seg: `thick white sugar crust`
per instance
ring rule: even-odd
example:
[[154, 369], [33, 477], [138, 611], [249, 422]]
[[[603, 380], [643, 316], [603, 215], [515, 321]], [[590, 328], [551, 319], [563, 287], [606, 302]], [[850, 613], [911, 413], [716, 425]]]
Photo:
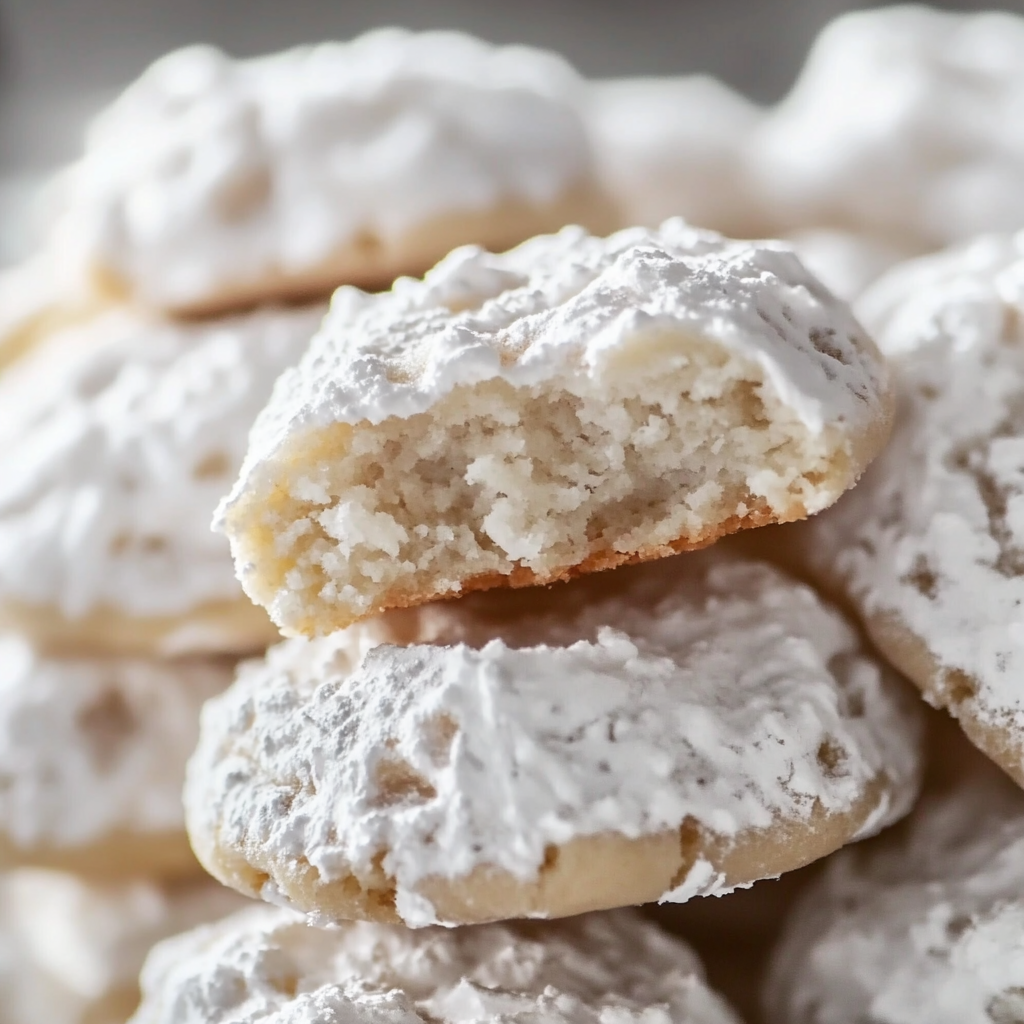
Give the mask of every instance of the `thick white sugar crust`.
[[322, 316], [323, 306], [298, 310], [269, 310], [203, 324], [172, 324], [120, 309], [57, 334], [0, 378], [0, 600], [53, 608], [70, 620], [104, 608], [139, 617], [179, 615], [210, 602], [244, 600], [225, 541], [209, 531], [212, 513], [240, 467], [250, 427], [281, 370], [299, 359]]
[[[833, 508], [796, 528], [802, 556], [816, 573], [844, 586], [868, 616], [893, 616], [923, 642], [943, 675], [966, 673], [977, 690], [970, 713], [993, 727], [1021, 735], [1024, 730], [1024, 635], [1019, 622], [1024, 593], [1024, 411], [1024, 235], [983, 239], [966, 248], [901, 266], [877, 284], [860, 303], [885, 352], [890, 353], [900, 401], [892, 441], [859, 484]], [[934, 693], [941, 698], [946, 682], [934, 680]]]
[[[885, 776], [861, 833], [868, 834], [904, 814], [915, 791], [918, 765], [917, 718], [890, 677], [863, 652], [854, 631], [808, 589], [761, 565], [724, 555], [703, 552], [555, 588], [555, 610], [496, 623], [495, 610], [523, 595], [503, 592], [425, 608], [410, 628], [406, 614], [350, 628], [320, 641], [289, 641], [244, 668], [234, 686], [204, 709], [202, 733], [186, 787], [190, 833], [231, 849], [257, 846], [274, 862], [304, 857], [325, 879], [370, 875], [378, 858], [396, 884], [397, 908], [410, 925], [432, 924], [432, 910], [415, 888], [428, 875], [457, 880], [481, 865], [493, 865], [526, 882], [537, 878], [549, 846], [608, 831], [636, 839], [678, 829], [687, 818], [724, 837], [808, 818], [812, 812], [847, 813]], [[664, 899], [679, 900], [724, 888], [721, 876], [700, 870]], [[418, 782], [397, 799], [388, 794], [394, 767]], [[412, 646], [386, 644], [389, 629]]]
[[923, 5], [902, 5], [846, 14], [829, 24], [819, 37], [792, 92], [765, 119], [750, 145], [752, 166], [761, 178], [765, 202], [788, 227], [827, 225], [865, 231], [928, 248], [965, 240], [983, 232], [1024, 227], [1024, 151], [1013, 128], [1024, 100], [1024, 17], [1006, 12], [958, 13], [933, 10]]
[[41, 656], [19, 637], [0, 636], [0, 837], [5, 844], [28, 851], [38, 846], [66, 849], [104, 840], [113, 833], [181, 832], [184, 826], [181, 793], [186, 761], [196, 744], [202, 703], [228, 686], [232, 671], [227, 666], [197, 662], [163, 663], [124, 659], [57, 659]]
[[678, 77], [606, 79], [590, 83], [585, 93], [584, 112], [593, 143], [599, 178], [619, 208], [623, 224], [655, 227], [666, 218], [677, 215], [698, 226], [719, 230], [734, 237], [751, 237], [760, 234], [767, 218], [751, 187], [745, 156], [746, 144], [763, 114], [757, 106], [716, 79], [701, 75]]
[[270, 402], [257, 420], [241, 475], [220, 516], [247, 490], [272, 486], [275, 460], [298, 435], [339, 424], [373, 424], [426, 412], [455, 388], [500, 378], [517, 387], [540, 387], [572, 393], [574, 379], [585, 378], [589, 386], [614, 379], [629, 363], [662, 361], [668, 374], [681, 356], [669, 345], [665, 352], [650, 351], [658, 338], [699, 339], [758, 365], [778, 399], [814, 434], [831, 425], [857, 435], [880, 421], [887, 384], [884, 365], [849, 309], [805, 270], [795, 255], [767, 244], [736, 242], [691, 228], [677, 218], [654, 230], [635, 228], [599, 239], [576, 227], [533, 239], [500, 256], [469, 246], [454, 251], [421, 280], [400, 279], [389, 293], [367, 294], [352, 288], [339, 289], [322, 327], [299, 365], [279, 378]]
[[240, 1023], [313, 1024], [330, 1019], [362, 1024], [458, 1024], [499, 1020], [514, 1022], [542, 1020], [557, 1024], [738, 1024], [738, 1017], [705, 984], [699, 960], [681, 940], [670, 936], [632, 911], [619, 911], [542, 924], [500, 923], [457, 929], [408, 930], [400, 927], [352, 922], [330, 930], [310, 928], [288, 911], [267, 908], [243, 913], [163, 943], [151, 955], [142, 974], [144, 1000], [133, 1024], [205, 1024], [214, 1019]]
[[162, 307], [209, 301], [224, 287], [313, 272], [338, 252], [372, 236], [391, 246], [400, 245], [403, 237], [447, 216], [484, 213], [504, 203], [554, 204], [572, 188], [589, 181], [593, 170], [588, 137], [575, 98], [582, 85], [572, 68], [554, 54], [522, 47], [495, 47], [462, 33], [384, 29], [344, 42], [329, 42], [250, 60], [235, 60], [211, 46], [195, 46], [166, 55], [144, 72], [91, 126], [84, 155], [57, 184], [53, 247], [107, 266], [128, 280], [144, 299]]
[[845, 1024], [858, 1019], [886, 1024], [989, 1024], [1021, 1020], [1024, 968], [1024, 799], [1005, 779], [986, 777], [941, 800], [933, 800], [915, 811], [911, 832], [897, 844], [881, 844], [867, 855], [862, 851], [843, 851], [829, 861], [827, 872], [802, 898], [775, 955], [766, 996], [772, 1024]]
[[13, 943], [17, 943], [27, 959], [79, 999], [91, 1004], [119, 990], [134, 988], [148, 950], [158, 941], [245, 908], [251, 902], [209, 879], [164, 884], [141, 879], [117, 883], [97, 884], [71, 874], [22, 868], [0, 877], [0, 932]]

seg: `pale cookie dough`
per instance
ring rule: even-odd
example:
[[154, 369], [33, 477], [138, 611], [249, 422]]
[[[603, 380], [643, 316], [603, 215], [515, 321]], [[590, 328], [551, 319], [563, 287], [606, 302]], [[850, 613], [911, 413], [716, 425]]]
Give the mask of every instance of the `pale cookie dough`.
[[0, 1020], [5, 1024], [124, 1024], [139, 1002], [138, 976], [148, 951], [157, 941], [241, 910], [249, 901], [209, 880], [161, 884], [144, 880], [102, 885], [62, 873], [24, 869], [0, 877]]
[[819, 582], [853, 602], [881, 651], [920, 687], [929, 703], [949, 709], [977, 745], [1024, 785], [1024, 628], [1021, 623], [1024, 578], [1024, 235], [985, 239], [965, 249], [897, 268], [860, 303], [892, 363], [901, 399], [892, 443], [859, 485], [832, 510], [789, 531], [794, 555]]
[[914, 700], [864, 652], [853, 630], [808, 589], [765, 565], [713, 550], [602, 574], [547, 590], [498, 591], [388, 615], [318, 641], [290, 641], [242, 669], [234, 687], [205, 707], [200, 742], [188, 770], [185, 801], [189, 832], [197, 855], [212, 874], [240, 891], [297, 907], [320, 921], [362, 918], [422, 925], [466, 923], [523, 916], [557, 917], [609, 907], [719, 893], [802, 865], [903, 815], [912, 801], [918, 781], [920, 736]]
[[309, 1024], [328, 1020], [359, 1024], [470, 1024], [496, 1021], [570, 1024], [739, 1024], [739, 1019], [705, 983], [699, 961], [688, 947], [630, 911], [591, 915], [560, 923], [506, 923], [451, 930], [436, 928], [416, 932], [387, 925], [356, 923], [329, 930], [311, 928], [286, 910], [266, 908], [248, 911], [160, 944], [150, 956], [142, 973], [143, 1002], [132, 1024], [258, 1024]]
[[593, 142], [599, 177], [619, 209], [622, 226], [643, 225], [655, 227], [668, 217], [678, 214], [697, 226], [711, 228], [734, 237], [754, 237], [763, 233], [771, 222], [751, 184], [745, 158], [745, 148], [763, 111], [721, 82], [703, 75], [674, 78], [627, 78], [592, 82], [586, 93], [584, 110]]
[[476, 589], [541, 583], [704, 546], [735, 530], [803, 517], [832, 503], [854, 481], [887, 438], [891, 406], [887, 370], [873, 343], [849, 312], [789, 253], [768, 244], [738, 243], [670, 219], [659, 230], [629, 229], [603, 240], [571, 227], [497, 257], [470, 246], [454, 252], [420, 281], [402, 280], [386, 295], [340, 289], [322, 328], [298, 367], [283, 375], [254, 429], [239, 480], [218, 513], [245, 590], [288, 635], [322, 635], [378, 611]]
[[500, 251], [536, 234], [579, 221], [599, 231], [612, 227], [613, 210], [596, 183], [593, 158], [578, 99], [584, 84], [567, 64], [554, 54], [522, 47], [495, 47], [460, 33], [385, 29], [342, 43], [325, 43], [249, 60], [234, 60], [211, 46], [198, 46], [171, 53], [153, 64], [92, 126], [82, 160], [67, 171], [55, 192], [60, 196], [50, 246], [85, 267], [101, 291], [179, 313], [207, 313], [280, 299], [319, 297], [343, 283], [381, 289], [401, 274], [421, 274], [455, 246], [472, 242]]
[[751, 144], [753, 168], [760, 173], [765, 202], [786, 226], [833, 226], [874, 234], [926, 250], [968, 238], [985, 231], [1009, 230], [1024, 226], [1024, 151], [1017, 128], [1024, 105], [1024, 18], [1010, 13], [946, 13], [914, 5], [845, 14], [827, 27], [817, 41], [793, 92], [768, 114]]
[[231, 682], [230, 665], [196, 661], [164, 663], [122, 659], [69, 660], [40, 657], [20, 637], [0, 636], [0, 869], [20, 864], [54, 867], [112, 879], [123, 875], [196, 873], [198, 869], [184, 832], [181, 792], [186, 761], [197, 741], [201, 704]]
[[1024, 799], [1007, 781], [986, 777], [962, 786], [949, 797], [925, 802], [898, 836], [886, 837], [868, 849], [844, 851], [828, 862], [825, 876], [805, 893], [776, 953], [765, 999], [771, 1024], [850, 1024], [856, 1020], [878, 1024], [1018, 1024], [1024, 1017]]
[[209, 530], [212, 513], [241, 465], [249, 429], [281, 370], [299, 359], [323, 314], [323, 306], [294, 310], [270, 310], [201, 325], [171, 325], [123, 308], [54, 335], [0, 377], [0, 624], [26, 633], [51, 651], [172, 655], [206, 652], [248, 653], [260, 650], [279, 636], [263, 612], [246, 599], [235, 579], [228, 544]]

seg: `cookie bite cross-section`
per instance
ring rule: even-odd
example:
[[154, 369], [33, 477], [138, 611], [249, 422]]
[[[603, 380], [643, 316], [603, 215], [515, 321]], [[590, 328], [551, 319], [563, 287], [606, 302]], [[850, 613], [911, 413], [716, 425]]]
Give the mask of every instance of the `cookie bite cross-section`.
[[501, 256], [470, 246], [453, 252], [421, 280], [401, 279], [385, 294], [340, 289], [321, 330], [298, 367], [285, 373], [255, 427], [240, 478], [219, 512], [244, 588], [288, 635], [322, 635], [379, 611], [489, 587], [539, 584], [700, 547], [741, 529], [802, 518], [829, 505], [854, 482], [885, 440], [891, 415], [887, 376], [880, 355], [847, 308], [806, 272], [793, 253], [698, 231], [675, 219], [655, 231], [634, 228], [600, 239], [576, 227], [532, 240]]

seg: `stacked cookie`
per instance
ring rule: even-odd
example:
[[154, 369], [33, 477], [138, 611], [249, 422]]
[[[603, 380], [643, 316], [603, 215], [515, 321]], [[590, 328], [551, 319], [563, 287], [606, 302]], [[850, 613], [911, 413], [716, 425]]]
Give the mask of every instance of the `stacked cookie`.
[[[600, 238], [572, 227], [496, 256], [474, 246], [455, 251], [424, 277], [375, 295], [343, 288], [301, 362], [282, 376], [254, 428], [238, 482], [219, 512], [243, 585], [293, 639], [243, 667], [231, 689], [208, 703], [185, 789], [190, 838], [203, 864], [226, 884], [283, 908], [237, 918], [163, 946], [149, 963], [139, 1021], [204, 1021], [253, 1013], [366, 1015], [386, 994], [415, 1015], [498, 1013], [498, 1004], [600, 1014], [604, 998], [642, 1010], [667, 1001], [684, 1020], [727, 1019], [680, 946], [664, 983], [704, 995], [685, 1008], [666, 989], [636, 989], [644, 948], [666, 940], [622, 910], [564, 925], [454, 927], [523, 918], [549, 918], [728, 891], [803, 865], [904, 815], [916, 792], [918, 718], [899, 685], [838, 613], [780, 571], [712, 542], [741, 529], [801, 518], [830, 504], [855, 481], [887, 436], [890, 402], [885, 364], [849, 311], [778, 247], [738, 243], [674, 222]], [[601, 981], [550, 972], [563, 957]]]
[[185, 761], [196, 742], [200, 705], [227, 685], [238, 656], [258, 654], [279, 635], [265, 613], [246, 599], [234, 575], [227, 543], [208, 529], [214, 507], [240, 469], [249, 428], [281, 371], [299, 359], [322, 317], [332, 289], [347, 282], [386, 287], [400, 271], [420, 273], [456, 243], [477, 241], [501, 247], [571, 219], [601, 224], [608, 207], [592, 177], [588, 144], [574, 100], [575, 76], [558, 58], [532, 51], [496, 49], [463, 36], [396, 32], [239, 63], [205, 47], [183, 51], [158, 62], [96, 121], [83, 157], [53, 185], [54, 218], [44, 250], [6, 279], [0, 381], [0, 868], [12, 872], [2, 882], [0, 990], [4, 1024], [123, 1021], [137, 1000], [136, 977], [146, 949], [159, 937], [221, 915], [241, 901], [204, 878], [185, 835], [181, 797]]

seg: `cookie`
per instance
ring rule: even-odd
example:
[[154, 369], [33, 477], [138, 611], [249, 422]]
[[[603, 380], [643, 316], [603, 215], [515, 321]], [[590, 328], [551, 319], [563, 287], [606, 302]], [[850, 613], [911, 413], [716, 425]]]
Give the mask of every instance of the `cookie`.
[[946, 797], [923, 803], [899, 837], [885, 836], [869, 849], [845, 850], [829, 861], [825, 875], [805, 893], [776, 953], [765, 997], [771, 1024], [846, 1024], [851, 1021], [870, 1021], [874, 1024], [1007, 1024], [1021, 1020], [1024, 1009], [1024, 798], [1000, 777], [982, 777]]
[[234, 686], [205, 707], [199, 746], [189, 765], [185, 801], [189, 833], [198, 857], [215, 877], [249, 895], [294, 906], [321, 922], [364, 918], [422, 926], [527, 917], [558, 917], [596, 909], [720, 893], [798, 867], [903, 815], [914, 797], [918, 773], [918, 719], [913, 699], [865, 653], [852, 629], [809, 590], [774, 570], [716, 549], [594, 576], [545, 591], [497, 591], [384, 616], [322, 640], [288, 642], [244, 668]]
[[1024, 18], [1008, 13], [948, 13], [913, 4], [846, 14], [832, 22], [819, 37], [793, 90], [763, 121], [750, 145], [766, 203], [787, 227], [836, 227], [872, 234], [921, 251], [947, 245], [987, 231], [1005, 231], [1024, 226], [1024, 154], [1014, 130], [1024, 98]]
[[808, 274], [793, 255], [768, 245], [732, 242], [673, 220], [655, 231], [632, 229], [601, 239], [571, 227], [496, 257], [473, 247], [455, 251], [421, 281], [403, 280], [385, 295], [341, 290], [303, 362], [283, 376], [254, 429], [240, 478], [219, 512], [219, 527], [229, 536], [242, 585], [287, 635], [323, 635], [376, 612], [479, 589], [536, 584], [701, 547], [739, 529], [801, 518], [832, 503], [857, 477], [888, 436], [890, 399], [885, 363], [849, 310]]
[[471, 241], [500, 251], [538, 233], [577, 221], [603, 231], [611, 226], [611, 208], [595, 181], [592, 153], [576, 96], [584, 85], [561, 57], [523, 47], [495, 47], [463, 34], [386, 29], [343, 43], [325, 43], [249, 60], [234, 60], [211, 46], [196, 46], [169, 54], [154, 64], [93, 123], [82, 159], [65, 173], [50, 246], [86, 272], [100, 292], [179, 314], [209, 314], [271, 301], [319, 299], [344, 282], [371, 289], [386, 288], [400, 274], [420, 275], [451, 249]]
[[196, 742], [202, 702], [225, 688], [232, 676], [229, 665], [194, 661], [167, 664], [127, 659], [67, 660], [41, 657], [19, 638], [4, 635], [0, 642], [0, 868], [31, 865], [59, 868], [107, 878], [144, 874], [173, 875], [199, 871], [184, 833], [181, 791], [186, 761]]
[[645, 225], [653, 228], [670, 216], [681, 216], [696, 226], [715, 229], [733, 237], [756, 237], [766, 232], [769, 219], [750, 182], [745, 154], [746, 146], [763, 113], [758, 107], [716, 79], [701, 75], [672, 78], [627, 78], [592, 82], [586, 92], [584, 109], [593, 144], [599, 178], [618, 206], [622, 226]]
[[0, 372], [31, 349], [37, 343], [59, 329], [89, 320], [105, 307], [102, 300], [70, 282], [61, 281], [49, 255], [41, 253], [17, 265], [0, 269]]
[[821, 584], [845, 596], [860, 613], [875, 643], [890, 660], [920, 687], [929, 703], [949, 710], [976, 744], [1024, 785], [1024, 695], [1018, 682], [1024, 666], [1024, 641], [1019, 622], [1024, 592], [1024, 522], [1019, 511], [1024, 497], [1024, 403], [1024, 235], [986, 239], [967, 248], [899, 268], [862, 299], [861, 307], [874, 325], [881, 345], [891, 355], [901, 403], [891, 444], [857, 487], [832, 510], [787, 532], [793, 555]]
[[298, 359], [323, 314], [322, 306], [295, 310], [270, 310], [202, 325], [174, 325], [122, 308], [53, 335], [0, 377], [0, 624], [32, 636], [38, 645], [58, 653], [112, 653], [146, 655], [254, 652], [279, 636], [263, 612], [246, 599], [235, 579], [228, 544], [210, 532], [211, 514], [241, 465], [249, 429], [280, 371]]
[[215, 1020], [293, 1024], [314, 1020], [343, 1020], [358, 1024], [454, 1024], [461, 1021], [524, 1020], [592, 1024], [613, 1020], [665, 1019], [682, 1024], [738, 1024], [738, 1018], [704, 982], [699, 961], [682, 941], [672, 938], [631, 911], [586, 916], [560, 923], [493, 924], [469, 929], [432, 929], [416, 931], [379, 924], [356, 923], [329, 930], [313, 929], [285, 909], [248, 910], [219, 923], [164, 942], [152, 952], [142, 973], [143, 1002], [133, 1024], [203, 1024]]
[[162, 939], [242, 909], [248, 901], [209, 880], [163, 884], [140, 880], [100, 885], [63, 873], [24, 869], [0, 877], [0, 1002], [3, 1024], [124, 1024], [139, 1002], [138, 976], [149, 948]]

